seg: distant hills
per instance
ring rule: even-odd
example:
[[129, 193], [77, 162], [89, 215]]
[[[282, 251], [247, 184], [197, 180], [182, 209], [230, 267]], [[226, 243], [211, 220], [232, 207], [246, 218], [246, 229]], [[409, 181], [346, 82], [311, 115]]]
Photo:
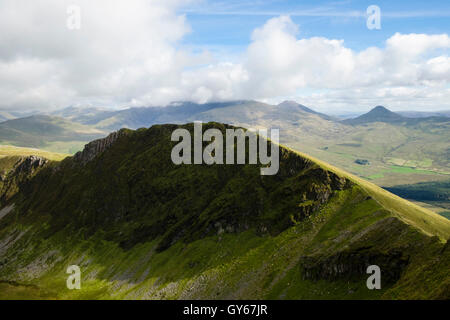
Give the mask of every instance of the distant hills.
[[[280, 148], [280, 170], [276, 176], [260, 176], [261, 165], [174, 165], [171, 160], [172, 131], [182, 128], [193, 134], [193, 124], [181, 125], [155, 125], [148, 129], [132, 130], [124, 129], [101, 140], [92, 141], [82, 152], [61, 162], [51, 162], [36, 156], [18, 159], [0, 181], [0, 299], [253, 299], [450, 299], [448, 271], [450, 260], [449, 242], [445, 243], [450, 236], [450, 221], [434, 213], [395, 196], [376, 186], [323, 162], [284, 147]], [[67, 290], [67, 266], [78, 264], [82, 273], [82, 290]], [[369, 290], [366, 284], [369, 276], [366, 271], [369, 264], [381, 267], [381, 290]], [[219, 123], [206, 123], [203, 130], [214, 128], [223, 133], [232, 126]]]
[[411, 111], [404, 111], [396, 112], [399, 114], [405, 117], [413, 118], [417, 118], [436, 117], [450, 117], [450, 110], [444, 110], [446, 111], [433, 112], [429, 112]]
[[85, 142], [105, 135], [105, 132], [98, 129], [68, 120], [60, 117], [41, 115], [35, 115], [28, 117], [10, 120], [0, 123], [0, 144], [9, 144], [20, 147], [25, 147], [40, 148], [58, 152], [69, 153], [75, 152], [82, 148]]
[[416, 124], [422, 121], [431, 119], [442, 122], [447, 121], [450, 114], [444, 111], [440, 113], [426, 112], [405, 112], [401, 113], [393, 112], [382, 106], [378, 106], [366, 113], [357, 117], [340, 121], [336, 117], [317, 112], [294, 101], [286, 101], [276, 105], [272, 105], [255, 101], [244, 100], [216, 103], [199, 104], [188, 102], [177, 102], [165, 107], [137, 107], [114, 111], [91, 107], [83, 108], [71, 107], [54, 112], [51, 115], [65, 118], [72, 121], [104, 130], [117, 130], [124, 127], [135, 129], [141, 127], [147, 127], [153, 124], [174, 123], [185, 123], [195, 119], [205, 121], [220, 121], [227, 117], [230, 123], [254, 122], [258, 119], [271, 117], [276, 121], [282, 118], [287, 121], [286, 114], [290, 114], [294, 119], [307, 118], [314, 115], [324, 120], [350, 125], [358, 125], [377, 122], [399, 124]]
[[[405, 113], [401, 114], [393, 112], [382, 106], [377, 106], [371, 110], [367, 113], [362, 115], [355, 118], [343, 120], [342, 123], [353, 125], [359, 125], [378, 122], [395, 124], [416, 125], [421, 123], [425, 121], [444, 122], [448, 122], [449, 118], [445, 114], [435, 113], [421, 113], [419, 117], [417, 113]], [[415, 117], [410, 116], [409, 118], [407, 115], [411, 115], [415, 114]]]
[[402, 122], [407, 120], [406, 118], [398, 114], [393, 112], [382, 106], [377, 106], [371, 110], [367, 113], [353, 119], [348, 119], [341, 122], [346, 124], [357, 125], [361, 124], [377, 122], [394, 123]]

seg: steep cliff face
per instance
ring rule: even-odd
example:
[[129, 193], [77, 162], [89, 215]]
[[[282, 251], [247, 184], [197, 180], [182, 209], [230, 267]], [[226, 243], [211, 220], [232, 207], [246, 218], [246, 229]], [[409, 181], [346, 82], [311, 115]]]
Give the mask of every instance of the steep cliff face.
[[45, 159], [45, 158], [32, 155], [27, 157], [15, 157], [17, 158], [11, 170], [4, 172], [0, 179], [0, 204], [3, 205], [19, 190], [20, 185], [24, 183], [33, 177], [37, 172], [48, 164], [49, 160]]
[[44, 166], [49, 162], [47, 159], [40, 157], [32, 155], [31, 156], [25, 157], [20, 159], [16, 165], [15, 173], [13, 174], [18, 175], [32, 175], [38, 169]]
[[76, 153], [74, 157], [74, 161], [84, 164], [94, 159], [98, 155], [104, 152], [109, 148], [116, 142], [118, 138], [126, 134], [127, 130], [123, 129], [118, 131], [117, 131], [110, 134], [104, 138], [95, 140], [89, 143], [84, 147], [83, 151]]
[[[280, 147], [280, 169], [276, 176], [260, 176], [260, 165], [174, 165], [171, 160], [171, 150], [176, 143], [171, 141], [171, 133], [180, 126], [193, 132], [193, 126], [162, 125], [136, 131], [124, 130], [87, 145], [84, 151], [53, 166], [33, 162], [23, 164], [23, 172], [35, 172], [9, 200], [15, 204], [14, 215], [9, 214], [0, 219], [0, 282], [32, 285], [47, 290], [52, 297], [75, 298], [126, 298], [158, 299], [193, 298], [198, 299], [225, 298], [379, 298], [394, 293], [401, 297], [410, 296], [412, 285], [407, 282], [420, 276], [420, 270], [435, 268], [432, 281], [414, 287], [414, 292], [421, 298], [432, 298], [446, 294], [444, 281], [449, 261], [442, 253], [445, 245], [437, 238], [428, 236], [401, 221], [387, 208], [382, 206], [356, 183], [290, 150]], [[378, 264], [386, 277], [382, 291], [369, 291], [365, 285], [364, 272], [368, 264]], [[83, 290], [75, 292], [66, 290], [65, 283], [67, 265], [79, 265], [83, 272]], [[204, 130], [215, 127], [223, 132], [231, 126], [211, 123], [203, 126]], [[438, 268], [429, 261], [441, 261]]]

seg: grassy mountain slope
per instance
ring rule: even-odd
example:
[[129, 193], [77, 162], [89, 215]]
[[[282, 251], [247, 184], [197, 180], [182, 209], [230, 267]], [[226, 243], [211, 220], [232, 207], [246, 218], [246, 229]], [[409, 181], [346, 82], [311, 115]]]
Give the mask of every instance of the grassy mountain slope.
[[69, 156], [68, 154], [64, 154], [54, 153], [37, 149], [28, 148], [24, 148], [9, 146], [0, 146], [0, 193], [3, 195], [8, 194], [16, 191], [16, 187], [14, 182], [12, 188], [9, 182], [15, 179], [11, 179], [10, 174], [14, 172], [15, 169], [21, 165], [31, 156], [38, 158], [44, 158], [51, 161], [60, 161]]
[[[93, 142], [85, 151], [59, 163], [37, 165], [25, 180], [17, 178], [29, 171], [26, 166], [16, 173], [18, 192], [2, 202], [0, 225], [0, 297], [52, 298], [151, 299], [200, 298], [208, 299], [243, 298], [297, 299], [302, 298], [449, 298], [450, 247], [445, 242], [450, 236], [450, 222], [435, 214], [402, 200], [375, 186], [328, 165], [283, 147], [280, 151], [280, 172], [275, 176], [260, 176], [259, 165], [172, 165], [170, 153], [174, 143], [170, 141], [171, 132], [179, 125], [158, 125], [137, 131], [123, 130], [103, 141]], [[73, 264], [79, 265], [83, 273], [82, 291], [70, 291], [65, 287], [66, 267]], [[382, 270], [382, 290], [367, 290], [365, 269], [368, 264], [378, 264]], [[224, 131], [227, 126], [210, 122], [204, 129], [215, 127]], [[91, 150], [99, 152], [92, 158]], [[193, 125], [185, 125], [189, 129], [192, 133]]]
[[367, 181], [320, 160], [302, 153], [299, 153], [304, 157], [311, 160], [325, 168], [333, 171], [347, 178], [356, 183], [372, 196], [372, 197], [384, 207], [389, 208], [393, 214], [405, 222], [415, 227], [428, 235], [435, 235], [441, 237], [441, 239], [449, 239], [450, 235], [447, 230], [448, 222], [445, 218], [429, 210], [415, 204], [389, 192]]
[[6, 145], [0, 145], [0, 159], [7, 157], [13, 157], [15, 156], [24, 157], [32, 155], [43, 157], [55, 161], [60, 161], [70, 155], [68, 154], [64, 154], [52, 152], [47, 151], [38, 149], [30, 148], [25, 148], [17, 147]]
[[11, 120], [0, 123], [0, 144], [8, 144], [20, 147], [36, 148], [40, 148], [55, 152], [67, 153], [71, 153], [80, 149], [87, 142], [105, 134], [100, 130], [61, 118], [42, 115], [36, 115], [28, 117]]

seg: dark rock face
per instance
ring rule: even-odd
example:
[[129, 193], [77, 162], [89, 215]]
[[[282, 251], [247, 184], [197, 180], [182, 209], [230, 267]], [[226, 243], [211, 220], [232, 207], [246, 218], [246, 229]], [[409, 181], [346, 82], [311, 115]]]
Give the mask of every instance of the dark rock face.
[[45, 165], [50, 161], [44, 158], [32, 155], [32, 156], [27, 157], [20, 160], [16, 165], [15, 174], [31, 174], [37, 169], [44, 166]]
[[109, 135], [105, 138], [96, 140], [89, 143], [84, 147], [83, 151], [78, 152], [74, 156], [74, 160], [84, 165], [94, 159], [98, 155], [102, 153], [115, 143], [120, 136], [124, 135], [125, 131], [123, 129], [118, 131], [114, 132]]
[[337, 253], [322, 260], [320, 258], [306, 257], [302, 257], [302, 273], [304, 279], [313, 280], [325, 279], [329, 280], [344, 279], [354, 279], [366, 274], [367, 267], [371, 265], [376, 265], [380, 267], [382, 274], [382, 278], [385, 283], [393, 283], [398, 280], [409, 261], [409, 257], [403, 255], [401, 250], [393, 250], [388, 252], [384, 252], [371, 248], [361, 248], [354, 251], [342, 251]]
[[368, 276], [366, 272], [368, 266], [373, 265], [379, 266], [381, 270], [382, 281], [386, 284], [391, 284], [396, 282], [409, 264], [412, 257], [416, 251], [420, 249], [414, 241], [414, 237], [415, 231], [403, 224], [399, 219], [392, 217], [388, 217], [373, 224], [362, 232], [353, 234], [347, 245], [338, 250], [334, 249], [327, 252], [315, 253], [300, 258], [299, 265], [304, 279], [313, 281], [324, 279], [332, 281], [340, 279], [355, 280]]
[[48, 159], [32, 155], [27, 157], [21, 157], [14, 166], [13, 170], [10, 171], [6, 176], [1, 179], [0, 198], [0, 205], [6, 203], [17, 191], [21, 184], [22, 184], [33, 176], [40, 169], [44, 167], [49, 163]]

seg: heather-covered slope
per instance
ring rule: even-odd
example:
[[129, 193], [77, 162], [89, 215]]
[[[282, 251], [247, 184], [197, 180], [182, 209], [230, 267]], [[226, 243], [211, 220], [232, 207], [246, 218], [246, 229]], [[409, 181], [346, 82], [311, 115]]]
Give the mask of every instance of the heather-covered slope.
[[[125, 298], [132, 299], [215, 298], [280, 299], [321, 298], [450, 298], [449, 285], [450, 247], [445, 243], [450, 234], [450, 221], [418, 207], [413, 207], [370, 184], [363, 185], [354, 177], [285, 148], [280, 148], [280, 172], [274, 176], [260, 176], [259, 165], [190, 165], [174, 166], [169, 155], [174, 144], [169, 139], [177, 125], [159, 125], [135, 131], [122, 130], [103, 140], [93, 142], [86, 147], [84, 152], [60, 162], [40, 165], [26, 178], [14, 170], [10, 175], [18, 191], [2, 199], [0, 221], [0, 298]], [[372, 264], [380, 265], [382, 272], [382, 290], [367, 290], [365, 268]], [[82, 290], [71, 291], [66, 288], [66, 268], [74, 263], [82, 269]], [[214, 126], [224, 131], [227, 125], [209, 123], [204, 129]]]

